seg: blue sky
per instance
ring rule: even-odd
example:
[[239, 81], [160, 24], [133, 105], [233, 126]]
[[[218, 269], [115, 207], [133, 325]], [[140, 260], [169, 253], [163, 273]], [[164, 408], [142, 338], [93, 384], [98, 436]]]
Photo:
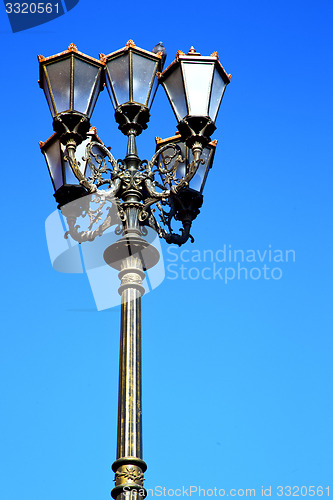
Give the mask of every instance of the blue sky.
[[[50, 179], [37, 142], [52, 135], [51, 115], [38, 84], [37, 54], [52, 55], [75, 43], [79, 50], [95, 57], [122, 48], [130, 37], [138, 46], [150, 50], [162, 39], [168, 53], [167, 64], [173, 60], [178, 48], [187, 52], [191, 45], [205, 55], [217, 50], [227, 72], [234, 75], [224, 97], [214, 136], [219, 141], [214, 164], [205, 187], [203, 208], [192, 229], [196, 242], [176, 251], [177, 264], [200, 270], [190, 272], [199, 279], [174, 279], [169, 267], [175, 257], [162, 241], [166, 277], [163, 283], [143, 299], [143, 393], [144, 457], [148, 465], [145, 487], [226, 489], [254, 488], [261, 497], [261, 487], [272, 487], [272, 497], [277, 497], [277, 486], [329, 486], [333, 495], [332, 468], [332, 352], [332, 110], [332, 3], [327, 1], [231, 2], [164, 4], [153, 2], [132, 3], [80, 0], [77, 6], [63, 16], [41, 26], [13, 34], [3, 7], [0, 13], [0, 32], [2, 52], [2, 188], [1, 205], [3, 223], [1, 257], [2, 264], [0, 385], [0, 498], [6, 500], [107, 499], [113, 484], [112, 462], [115, 458], [120, 307], [97, 312], [86, 275], [58, 273], [51, 267], [45, 237], [45, 220], [56, 208]], [[196, 250], [217, 252], [225, 247], [237, 250], [294, 250], [295, 260], [265, 264], [281, 269], [281, 279], [203, 279], [202, 268], [227, 265], [219, 262], [185, 262]], [[154, 136], [173, 136], [177, 122], [161, 88], [153, 105], [149, 127], [138, 140], [139, 156], [150, 159], [154, 152]], [[113, 110], [106, 91], [101, 94], [91, 121], [116, 157], [125, 156], [125, 141], [114, 122]], [[248, 269], [264, 265], [259, 261], [245, 264]]]

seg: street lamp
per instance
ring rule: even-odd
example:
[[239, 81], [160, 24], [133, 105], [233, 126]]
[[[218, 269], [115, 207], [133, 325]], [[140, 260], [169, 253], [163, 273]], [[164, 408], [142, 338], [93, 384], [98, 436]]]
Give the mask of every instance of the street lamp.
[[[111, 493], [114, 499], [121, 500], [126, 491], [130, 497], [146, 496], [143, 483], [146, 466], [142, 454], [141, 339], [141, 298], [145, 291], [142, 283], [147, 270], [155, 266], [159, 259], [159, 252], [146, 238], [149, 228], [170, 243], [181, 245], [193, 238], [190, 233], [192, 222], [197, 216], [203, 200], [202, 192], [213, 161], [217, 141], [211, 141], [210, 135], [214, 132], [217, 113], [226, 87], [230, 80], [220, 63], [216, 51], [209, 57], [202, 56], [192, 47], [188, 54], [178, 51], [175, 61], [162, 73], [162, 64], [165, 58], [165, 50], [161, 42], [151, 52], [138, 48], [131, 39], [125, 47], [108, 55], [101, 54], [99, 61], [83, 54], [72, 44], [62, 53], [46, 58], [40, 56], [40, 85], [44, 91], [52, 114], [55, 133], [47, 141], [40, 143], [51, 177], [58, 206], [66, 219], [68, 227], [65, 237], [70, 236], [79, 243], [92, 241], [116, 223], [119, 240], [106, 248], [103, 255], [106, 263], [119, 271], [121, 303], [121, 323], [117, 455], [112, 467], [115, 473], [115, 486]], [[147, 126], [158, 82], [164, 87], [178, 121], [178, 135], [166, 139], [156, 138], [156, 151], [151, 160], [139, 160], [135, 139]], [[90, 118], [98, 96], [105, 83], [115, 110], [115, 118], [122, 133], [128, 137], [127, 154], [123, 160], [116, 160], [97, 135], [96, 129], [90, 129]], [[179, 234], [174, 232], [171, 225], [175, 219], [182, 224]], [[153, 205], [160, 211], [158, 222]], [[89, 221], [88, 227], [83, 228], [85, 216]]]

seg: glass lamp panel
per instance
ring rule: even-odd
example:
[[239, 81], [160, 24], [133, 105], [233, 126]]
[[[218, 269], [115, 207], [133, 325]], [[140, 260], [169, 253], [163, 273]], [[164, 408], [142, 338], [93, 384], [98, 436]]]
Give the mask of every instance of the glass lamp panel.
[[[79, 184], [79, 182], [72, 170], [68, 161], [64, 161], [64, 165], [65, 175], [64, 184]], [[64, 154], [67, 155], [67, 150], [66, 151], [65, 149]]]
[[[105, 153], [99, 148], [98, 144], [94, 144], [91, 150], [93, 155], [96, 155], [94, 156], [90, 156], [90, 158], [92, 165], [98, 169], [100, 168], [101, 163], [98, 163], [106, 156]], [[87, 178], [91, 176], [91, 167], [90, 167], [88, 162], [86, 162], [86, 166], [85, 175]], [[95, 141], [95, 139], [89, 139], [86, 143], [86, 145], [91, 142]]]
[[52, 100], [50, 93], [49, 86], [46, 77], [45, 73], [45, 69], [44, 68], [43, 77], [43, 88], [52, 116], [54, 117], [56, 113], [54, 109], [53, 103]]
[[153, 101], [155, 97], [158, 86], [158, 81], [156, 77], [154, 79], [153, 85], [151, 91], [149, 95], [148, 103], [147, 105], [148, 109], [150, 109]]
[[89, 119], [90, 119], [99, 95], [101, 90], [102, 69], [100, 69], [95, 81], [95, 85], [92, 91], [90, 98], [90, 102], [89, 106], [87, 110], [87, 115]]
[[188, 113], [187, 108], [184, 87], [181, 69], [179, 64], [162, 83], [168, 95], [172, 105], [174, 111], [178, 121], [182, 120]]
[[176, 176], [178, 180], [182, 180], [183, 178], [186, 174], [186, 162], [184, 157], [184, 162], [181, 163], [180, 162], [176, 171]]
[[[165, 149], [159, 156], [158, 163], [160, 164], [169, 171], [172, 171], [175, 166], [177, 159], [174, 148], [170, 147]], [[186, 153], [185, 149], [186, 147], [184, 143], [175, 143], [180, 147], [182, 159], [185, 161], [179, 162], [176, 171], [176, 176], [179, 180], [183, 178], [186, 173]]]
[[185, 143], [181, 142], [180, 142], [176, 144], [180, 147], [182, 159], [185, 161], [179, 163], [176, 173], [177, 179], [181, 180], [186, 174], [187, 156], [187, 149]]
[[200, 116], [208, 116], [208, 107], [213, 74], [214, 64], [201, 62], [190, 62], [182, 61], [182, 65], [184, 77], [185, 86], [189, 109], [189, 115]]
[[[121, 104], [127, 103], [130, 99], [129, 90], [129, 54], [127, 53], [111, 60], [106, 63], [107, 75], [109, 82], [111, 88], [112, 87], [116, 97], [116, 108]], [[109, 93], [113, 93], [110, 87]]]
[[71, 67], [71, 62], [69, 57], [65, 59], [48, 64], [45, 68], [47, 72], [50, 83], [51, 88], [55, 103], [56, 111], [55, 109], [56, 114], [70, 109], [70, 97], [71, 77], [70, 73]]
[[51, 177], [55, 190], [59, 189], [64, 183], [62, 165], [62, 160], [61, 147], [60, 142], [56, 139], [51, 142], [45, 147], [44, 152]]
[[111, 100], [112, 104], [115, 109], [117, 108], [117, 104], [115, 100], [115, 99], [111, 86], [109, 78], [108, 72], [106, 69], [106, 87]]
[[88, 138], [87, 139], [77, 146], [75, 155], [78, 163], [80, 163], [79, 168], [80, 172], [84, 175], [85, 175], [86, 166], [86, 162], [83, 158], [85, 157], [85, 151], [86, 147], [91, 140], [92, 139]]
[[148, 93], [157, 70], [157, 62], [146, 57], [133, 52], [132, 55], [133, 75], [133, 79], [132, 83], [133, 87], [133, 101], [141, 104], [147, 106]]
[[[84, 159], [86, 155], [86, 146], [95, 139], [89, 137], [79, 145], [77, 146], [75, 156], [77, 161], [79, 165], [78, 166], [81, 173], [87, 178], [91, 176], [91, 170], [88, 164], [88, 161]], [[65, 182], [67, 184], [78, 184], [79, 182], [72, 170], [69, 163], [65, 161], [65, 173], [66, 177]], [[93, 148], [93, 153], [98, 154], [97, 148]], [[66, 155], [68, 154], [64, 147], [63, 154]], [[92, 161], [95, 161], [92, 157]]]
[[226, 84], [216, 68], [215, 67], [211, 96], [209, 110], [209, 115], [215, 123], [216, 118], [219, 108], [226, 86]]
[[[92, 175], [91, 168], [87, 160], [84, 164], [84, 174], [87, 179]], [[93, 146], [92, 151], [93, 155], [101, 155], [101, 151], [99, 150], [97, 146]], [[93, 165], [98, 169], [99, 165], [94, 156], [90, 156], [90, 159]], [[86, 146], [95, 139], [93, 139], [89, 138], [84, 144], [84, 148], [82, 156], [84, 156]]]
[[94, 106], [99, 93], [100, 68], [90, 63], [77, 58], [74, 58], [74, 109], [79, 112], [86, 114], [90, 118]]
[[[202, 193], [206, 179], [210, 164], [210, 156], [211, 150], [207, 147], [202, 150], [201, 159], [204, 159], [204, 164], [200, 164], [196, 173], [189, 183], [189, 188], [190, 188], [198, 192]], [[193, 162], [193, 153], [189, 148], [189, 163]]]

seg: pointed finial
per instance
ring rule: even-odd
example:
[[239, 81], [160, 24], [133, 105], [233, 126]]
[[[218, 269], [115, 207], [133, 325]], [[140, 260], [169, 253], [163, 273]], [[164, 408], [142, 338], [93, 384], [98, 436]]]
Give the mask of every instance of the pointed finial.
[[38, 55], [38, 61], [41, 62], [45, 61], [45, 57], [41, 55]]
[[102, 63], [106, 63], [106, 55], [102, 53], [99, 54], [100, 60]]
[[197, 52], [196, 51], [194, 47], [192, 45], [188, 53], [187, 54], [187, 55], [200, 56], [201, 54]]
[[78, 50], [75, 44], [73, 43], [71, 43], [68, 48], [69, 51], [77, 52]]
[[176, 60], [180, 59], [179, 58], [179, 56], [182, 56], [186, 54], [182, 51], [180, 50], [178, 50], [176, 54]]
[[132, 48], [136, 46], [133, 40], [130, 39], [126, 44], [127, 49], [128, 48]]
[[219, 55], [217, 51], [214, 51], [211, 55], [211, 57], [215, 57], [215, 58], [219, 59]]

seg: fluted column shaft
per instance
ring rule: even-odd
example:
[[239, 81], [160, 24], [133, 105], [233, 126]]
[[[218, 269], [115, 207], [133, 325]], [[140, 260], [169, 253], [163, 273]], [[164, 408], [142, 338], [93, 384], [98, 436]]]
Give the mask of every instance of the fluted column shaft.
[[146, 469], [146, 465], [142, 458], [142, 388], [141, 365], [141, 296], [145, 293], [142, 284], [144, 277], [141, 259], [137, 256], [130, 256], [122, 262], [119, 276], [121, 280], [119, 291], [121, 295], [121, 329], [119, 375], [118, 425], [117, 448], [117, 459], [112, 466], [115, 473], [115, 487], [112, 491], [113, 498], [120, 500], [125, 500], [137, 499], [137, 493], [142, 499], [146, 495], [143, 486], [143, 474]]

